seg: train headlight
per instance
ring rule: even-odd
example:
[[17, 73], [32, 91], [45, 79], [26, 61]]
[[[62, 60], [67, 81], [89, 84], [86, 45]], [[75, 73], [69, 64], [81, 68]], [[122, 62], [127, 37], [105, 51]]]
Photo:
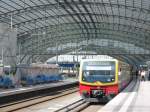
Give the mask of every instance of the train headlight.
[[116, 79], [113, 78], [110, 80], [114, 81]]

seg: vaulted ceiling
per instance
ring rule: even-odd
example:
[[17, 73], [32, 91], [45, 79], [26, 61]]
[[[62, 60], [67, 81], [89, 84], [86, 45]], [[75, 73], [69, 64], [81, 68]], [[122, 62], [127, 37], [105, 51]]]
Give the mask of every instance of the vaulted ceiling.
[[125, 60], [129, 60], [135, 63], [140, 63], [142, 59], [143, 62], [149, 59], [150, 53], [150, 0], [0, 0], [0, 22], [5, 23], [9, 25], [13, 28], [17, 29], [18, 33], [17, 37], [18, 39], [18, 45], [21, 54], [26, 55], [36, 55], [41, 57], [45, 54], [53, 56], [56, 54], [56, 50], [60, 54], [78, 50], [80, 47], [80, 50], [94, 51], [98, 54], [106, 54], [115, 56], [116, 58], [120, 58]]

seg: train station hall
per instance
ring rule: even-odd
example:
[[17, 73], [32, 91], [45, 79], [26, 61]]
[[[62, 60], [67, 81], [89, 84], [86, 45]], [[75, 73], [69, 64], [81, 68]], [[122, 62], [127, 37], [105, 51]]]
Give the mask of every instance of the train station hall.
[[0, 112], [150, 112], [150, 0], [0, 0]]

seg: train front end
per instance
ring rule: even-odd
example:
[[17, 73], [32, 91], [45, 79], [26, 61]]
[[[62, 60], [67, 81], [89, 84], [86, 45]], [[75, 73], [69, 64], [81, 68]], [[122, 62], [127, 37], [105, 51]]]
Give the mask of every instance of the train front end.
[[81, 61], [80, 68], [80, 73], [79, 80], [80, 86], [79, 84], [80, 93], [83, 99], [84, 99], [89, 102], [106, 102], [113, 98], [114, 96], [118, 94], [119, 90], [118, 89], [118, 61], [114, 59], [108, 60], [86, 60], [88, 59]]

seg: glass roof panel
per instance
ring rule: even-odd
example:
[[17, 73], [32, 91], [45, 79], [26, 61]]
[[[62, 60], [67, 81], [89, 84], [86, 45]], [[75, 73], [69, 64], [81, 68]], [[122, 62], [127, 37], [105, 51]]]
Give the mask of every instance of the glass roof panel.
[[[128, 41], [133, 44], [133, 41], [127, 39], [131, 37], [137, 39], [137, 42], [135, 42], [135, 45], [140, 46], [140, 36], [143, 40], [145, 36], [150, 37], [150, 10], [149, 8], [150, 4], [150, 0], [75, 0], [71, 1], [67, 0], [0, 0], [0, 22], [6, 22], [10, 27], [11, 20], [14, 28], [18, 28], [18, 35], [27, 32], [31, 33], [35, 31], [35, 28], [42, 32], [43, 28], [48, 29], [52, 27], [52, 29], [56, 30], [57, 26], [55, 25], [59, 25], [60, 30], [59, 35], [63, 34], [67, 38], [76, 37], [76, 35], [86, 38], [108, 38], [112, 39], [113, 38], [118, 39], [118, 41]], [[145, 44], [145, 47], [150, 45], [150, 39], [144, 43], [143, 42], [142, 48]], [[65, 27], [69, 26], [70, 25], [72, 29], [69, 31]], [[55, 38], [52, 35], [51, 38]], [[127, 45], [126, 49], [129, 47]], [[68, 35], [72, 35], [68, 37]], [[12, 14], [12, 21], [11, 19]]]

